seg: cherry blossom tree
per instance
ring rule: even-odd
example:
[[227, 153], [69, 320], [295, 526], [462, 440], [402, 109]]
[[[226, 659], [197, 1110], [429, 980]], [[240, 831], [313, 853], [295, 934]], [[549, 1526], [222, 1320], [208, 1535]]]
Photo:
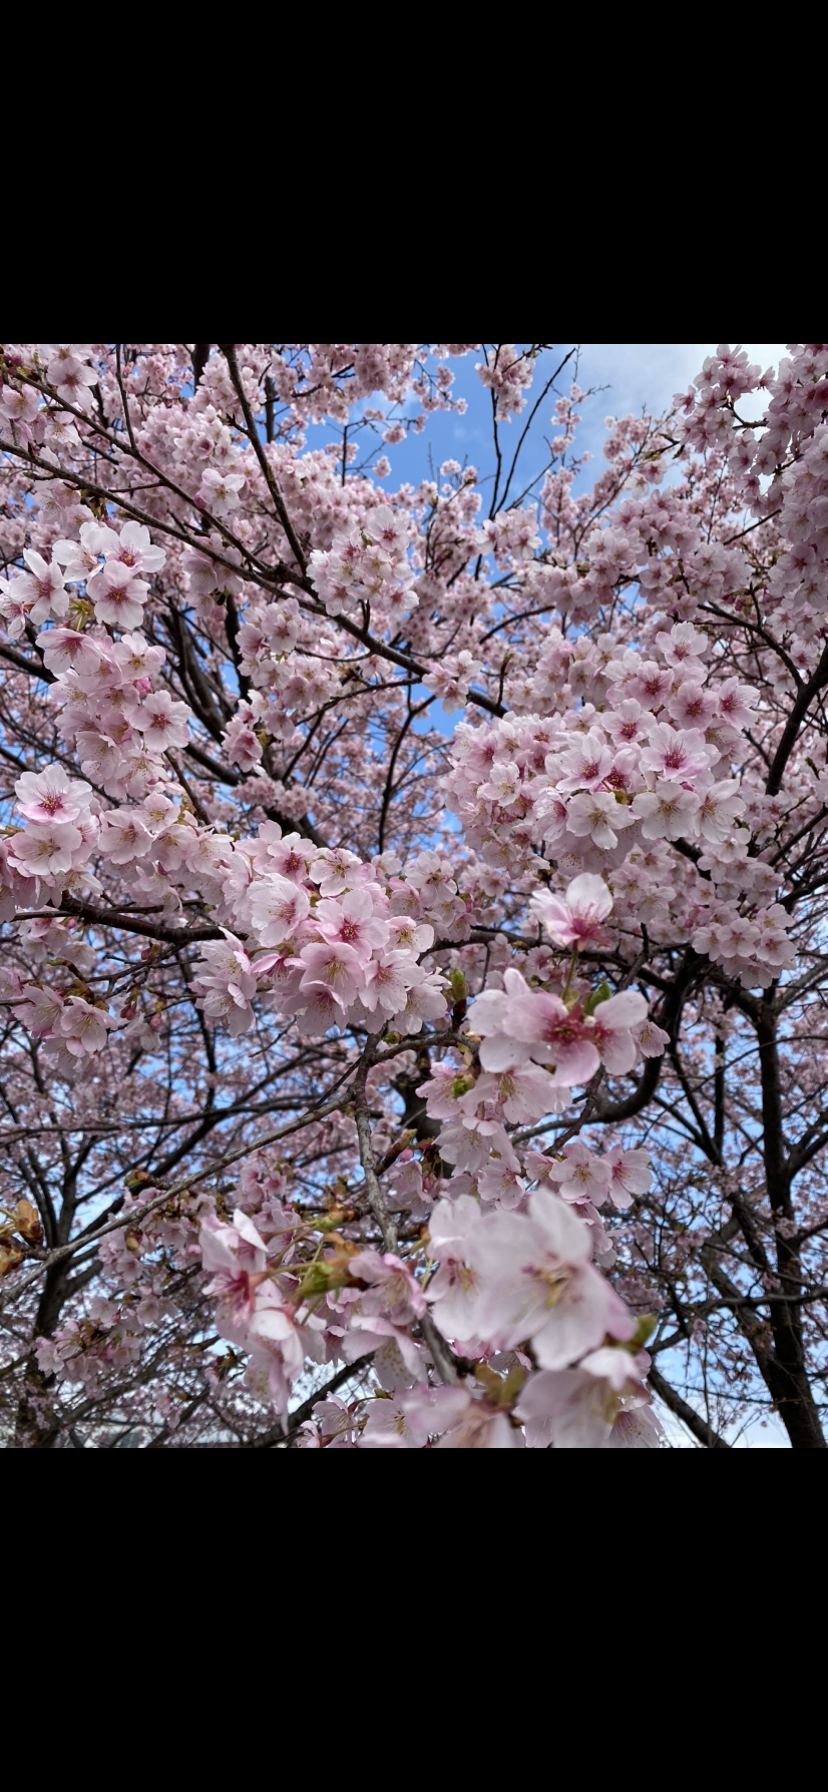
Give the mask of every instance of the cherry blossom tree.
[[[17, 344], [0, 354], [1, 1000], [0, 1434], [13, 1447], [596, 1448], [731, 1445], [742, 1427], [772, 1413], [793, 1447], [825, 1447], [828, 1028], [824, 997], [828, 839], [828, 347], [794, 345], [776, 371], [722, 345], [664, 417], [608, 418], [602, 468], [591, 485], [576, 433], [586, 403], [577, 357], [540, 344]], [[469, 355], [492, 419], [486, 465], [423, 463], [419, 484], [394, 483], [393, 452], [438, 412], [461, 411], [454, 371]], [[760, 393], [762, 421], [745, 418], [745, 396]]]

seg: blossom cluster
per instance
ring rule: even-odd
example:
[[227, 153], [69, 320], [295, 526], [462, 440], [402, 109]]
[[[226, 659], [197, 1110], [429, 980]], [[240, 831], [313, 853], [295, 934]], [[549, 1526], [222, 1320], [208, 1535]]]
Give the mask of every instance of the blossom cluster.
[[[301, 1261], [301, 1224], [287, 1220], [267, 1244], [249, 1217], [238, 1208], [231, 1222], [208, 1218], [201, 1228], [201, 1249], [221, 1335], [249, 1352], [249, 1377], [266, 1388], [277, 1410], [287, 1412], [290, 1389], [307, 1361], [357, 1363], [371, 1355], [379, 1392], [352, 1403], [320, 1401], [304, 1430], [302, 1444], [368, 1447], [549, 1447], [652, 1447], [661, 1433], [644, 1380], [650, 1360], [639, 1344], [635, 1321], [592, 1262], [591, 1232], [571, 1207], [546, 1188], [537, 1190], [524, 1212], [483, 1212], [469, 1195], [438, 1201], [429, 1219], [427, 1275], [419, 1279], [399, 1256], [370, 1249]], [[476, 1371], [452, 1385], [428, 1386], [433, 1350], [422, 1327], [428, 1308], [441, 1333]]]
[[[588, 493], [571, 454], [583, 390], [550, 399], [548, 459], [533, 486], [511, 477], [502, 424], [523, 413], [543, 348], [469, 345], [206, 345], [22, 344], [0, 355], [4, 560], [0, 605], [9, 700], [0, 854], [0, 918], [15, 929], [0, 988], [10, 1038], [8, 1112], [56, 1151], [40, 1181], [48, 1249], [109, 1209], [94, 1296], [80, 1282], [35, 1357], [60, 1390], [138, 1374], [149, 1330], [220, 1335], [180, 1375], [225, 1410], [222, 1378], [284, 1418], [326, 1365], [337, 1381], [298, 1433], [301, 1447], [611, 1447], [660, 1441], [646, 1382], [649, 1294], [666, 1286], [691, 1348], [709, 1322], [709, 1240], [744, 1226], [732, 1286], [773, 1289], [772, 1246], [819, 1237], [821, 1208], [797, 1225], [780, 1196], [766, 1221], [769, 1176], [741, 1171], [766, 1135], [767, 1088], [751, 1103], [732, 1076], [768, 1080], [769, 1053], [748, 1035], [778, 1019], [794, 1116], [785, 1150], [807, 1177], [824, 1125], [809, 1041], [818, 1036], [828, 771], [824, 718], [828, 600], [828, 349], [800, 345], [773, 375], [722, 344], [667, 418], [608, 418], [604, 463]], [[496, 431], [497, 477], [448, 459], [418, 483], [390, 491], [391, 451], [434, 410], [460, 409], [445, 358], [472, 350]], [[96, 1173], [49, 1233], [64, 1127], [86, 1126]], [[20, 1201], [0, 1218], [0, 1275], [41, 1249]], [[699, 1218], [699, 1158], [729, 1217]], [[769, 397], [761, 426], [744, 422], [740, 402], [757, 387]], [[327, 418], [338, 440], [307, 448], [304, 431]], [[679, 1280], [696, 1251], [703, 1291]], [[158, 1396], [165, 1427], [180, 1423], [177, 1402]], [[167, 1167], [194, 1181], [165, 1194]], [[448, 740], [438, 712], [463, 716]]]
[[[707, 686], [708, 637], [688, 622], [657, 631], [650, 659], [630, 648], [615, 652], [611, 638], [576, 656], [553, 644], [549, 668], [557, 654], [558, 711], [457, 728], [445, 792], [467, 835], [486, 861], [496, 867], [528, 868], [537, 862], [537, 846], [570, 872], [602, 873], [636, 913], [652, 891], [659, 911], [653, 930], [687, 928], [702, 951], [715, 941], [714, 955], [746, 983], [769, 983], [780, 967], [793, 962], [784, 910], [766, 896], [775, 894], [776, 882], [767, 861], [753, 848], [751, 802], [763, 822], [762, 803], [739, 776], [723, 775], [752, 719], [751, 694], [735, 677]], [[683, 861], [669, 848], [684, 842], [691, 850]]]
[[331, 550], [326, 552], [313, 551], [310, 566], [320, 595], [330, 616], [358, 609], [360, 601], [370, 605], [379, 602], [388, 616], [400, 620], [417, 606], [418, 599], [413, 587], [414, 579], [407, 560], [408, 528], [404, 514], [380, 503], [371, 509], [356, 527], [336, 537]]

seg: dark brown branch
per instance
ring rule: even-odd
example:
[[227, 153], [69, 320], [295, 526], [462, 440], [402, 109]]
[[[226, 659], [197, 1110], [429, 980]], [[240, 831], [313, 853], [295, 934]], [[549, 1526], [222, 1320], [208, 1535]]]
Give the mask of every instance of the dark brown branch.
[[715, 1448], [726, 1449], [732, 1448], [724, 1438], [677, 1393], [656, 1368], [652, 1367], [647, 1378], [652, 1389], [673, 1414], [678, 1417], [705, 1448], [711, 1449]]

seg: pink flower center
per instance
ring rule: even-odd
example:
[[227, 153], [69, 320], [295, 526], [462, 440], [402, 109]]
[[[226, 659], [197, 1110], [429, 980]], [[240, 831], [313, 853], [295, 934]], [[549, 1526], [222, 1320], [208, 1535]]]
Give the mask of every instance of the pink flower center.
[[543, 1030], [543, 1038], [546, 1043], [562, 1046], [573, 1044], [579, 1041], [583, 1035], [581, 1024], [568, 1017], [564, 1019], [553, 1019], [545, 1023]]
[[532, 1264], [524, 1266], [524, 1273], [536, 1282], [540, 1282], [546, 1288], [545, 1305], [549, 1308], [555, 1307], [564, 1296], [571, 1278], [568, 1269], [558, 1266]]

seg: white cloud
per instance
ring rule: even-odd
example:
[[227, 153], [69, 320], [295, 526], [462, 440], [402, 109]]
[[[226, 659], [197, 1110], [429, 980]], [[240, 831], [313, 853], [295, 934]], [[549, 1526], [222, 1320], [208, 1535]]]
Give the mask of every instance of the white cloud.
[[[579, 381], [582, 388], [606, 384], [611, 388], [602, 396], [606, 403], [603, 414], [624, 415], [646, 408], [658, 414], [669, 406], [674, 393], [684, 390], [701, 370], [706, 357], [716, 352], [717, 344], [660, 344], [585, 344], [581, 347]], [[787, 351], [785, 345], [742, 343], [751, 363], [758, 363], [762, 373], [771, 365], [775, 368]], [[749, 415], [759, 416], [767, 399], [760, 393]]]

